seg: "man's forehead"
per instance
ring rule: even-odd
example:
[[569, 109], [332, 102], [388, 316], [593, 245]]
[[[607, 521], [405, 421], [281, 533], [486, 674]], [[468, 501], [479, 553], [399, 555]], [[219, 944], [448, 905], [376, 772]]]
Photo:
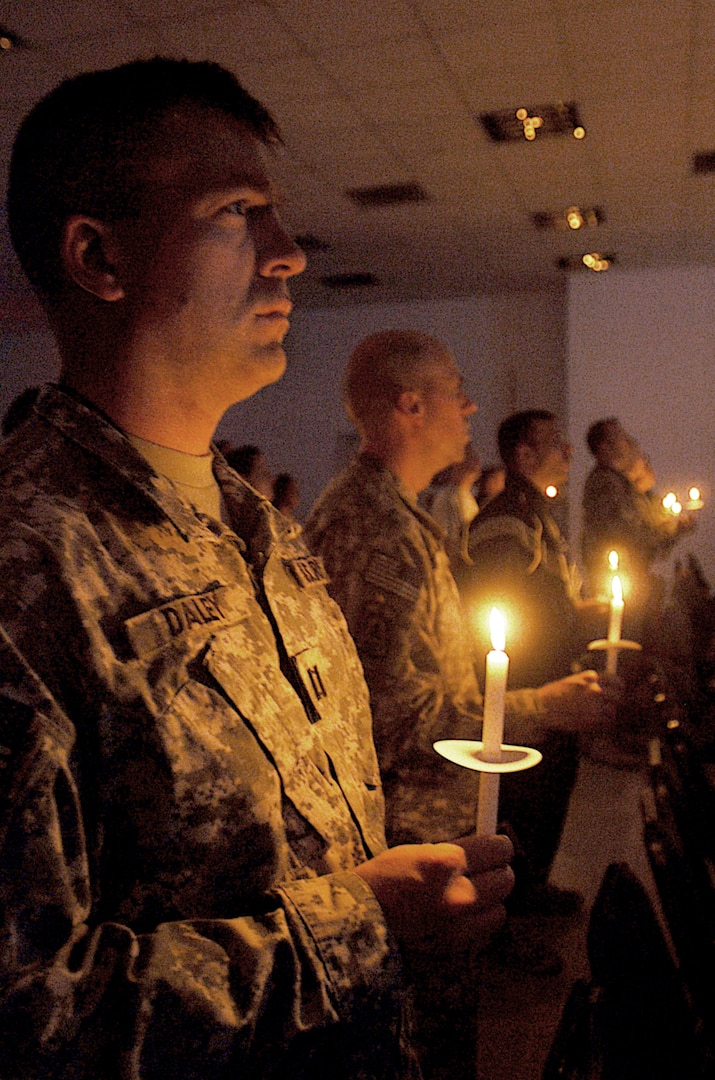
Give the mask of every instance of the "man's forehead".
[[432, 376], [441, 380], [462, 381], [462, 375], [458, 367], [454, 358], [447, 349], [435, 349], [430, 354], [425, 356], [424, 365], [425, 370]]
[[144, 146], [142, 171], [151, 183], [163, 186], [174, 183], [206, 190], [242, 186], [270, 193], [272, 189], [265, 158], [265, 147], [248, 126], [230, 115], [217, 109], [188, 103], [176, 106], [161, 116]]

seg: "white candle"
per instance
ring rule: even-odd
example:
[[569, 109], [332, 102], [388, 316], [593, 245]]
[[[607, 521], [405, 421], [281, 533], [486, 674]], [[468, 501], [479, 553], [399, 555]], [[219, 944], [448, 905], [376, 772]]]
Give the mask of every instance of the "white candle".
[[[620, 641], [624, 604], [621, 581], [619, 575], [614, 575], [612, 581], [612, 593], [607, 640], [614, 645]], [[610, 647], [607, 651], [606, 673], [611, 674], [616, 674], [618, 650]]]
[[[490, 628], [493, 648], [486, 656], [486, 669], [482, 742], [482, 759], [488, 762], [501, 762], [503, 736], [505, 696], [509, 662], [505, 649], [505, 629], [504, 618], [497, 609], [493, 607], [490, 618]], [[497, 825], [499, 786], [499, 774], [483, 772], [480, 777], [476, 830], [478, 835], [495, 834]]]

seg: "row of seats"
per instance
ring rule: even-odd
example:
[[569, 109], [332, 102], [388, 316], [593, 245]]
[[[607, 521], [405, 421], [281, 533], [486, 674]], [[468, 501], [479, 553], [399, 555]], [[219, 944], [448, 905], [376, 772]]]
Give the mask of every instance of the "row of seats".
[[686, 725], [671, 713], [662, 730], [650, 739], [647, 779], [642, 795], [643, 837], [657, 893], [654, 899], [627, 864], [615, 863], [608, 867], [588, 922], [588, 949], [591, 979], [576, 982], [568, 999], [543, 1072], [543, 1080], [711, 1080], [715, 1075], [715, 790], [708, 773], [708, 765]]

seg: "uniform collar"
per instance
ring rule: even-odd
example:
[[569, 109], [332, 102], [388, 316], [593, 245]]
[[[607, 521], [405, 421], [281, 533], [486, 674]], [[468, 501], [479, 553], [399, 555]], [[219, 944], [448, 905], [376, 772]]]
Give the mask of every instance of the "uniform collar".
[[443, 540], [446, 534], [442, 528], [419, 504], [416, 497], [387, 465], [379, 458], [362, 451], [356, 458], [355, 467], [364, 473], [372, 473], [372, 482], [382, 488], [392, 500], [396, 495], [419, 521], [421, 525], [435, 535], [438, 539]]
[[[44, 389], [35, 406], [37, 412], [67, 438], [95, 457], [124, 479], [156, 507], [174, 526], [186, 541], [195, 533], [197, 516], [181, 499], [167, 478], [155, 472], [147, 461], [131, 444], [123, 432], [104, 414], [89, 401], [69, 388], [51, 385]], [[233, 526], [241, 539], [260, 531], [262, 545], [266, 550], [276, 539], [287, 538], [300, 533], [300, 527], [284, 518], [261, 496], [237, 477], [227, 464], [215, 446], [211, 446], [215, 459], [215, 474], [225, 499], [229, 502]]]

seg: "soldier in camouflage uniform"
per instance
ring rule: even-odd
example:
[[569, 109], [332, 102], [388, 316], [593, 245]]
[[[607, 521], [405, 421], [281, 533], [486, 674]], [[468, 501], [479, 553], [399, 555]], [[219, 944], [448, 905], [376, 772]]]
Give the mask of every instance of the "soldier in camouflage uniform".
[[305, 550], [297, 528], [231, 471], [209, 442], [222, 411], [282, 375], [289, 304], [286, 281], [305, 261], [276, 218], [260, 145], [276, 137], [274, 122], [228, 73], [215, 65], [156, 60], [72, 79], [39, 104], [22, 127], [13, 155], [8, 206], [13, 241], [56, 331], [62, 362], [61, 386], [44, 389], [32, 415], [3, 445], [0, 454], [0, 740], [3, 766], [0, 775], [0, 1074], [5, 1080], [274, 1077], [398, 1078], [417, 1075], [405, 1034], [403, 968], [435, 938], [485, 940], [504, 917], [502, 901], [512, 885], [508, 842], [385, 849], [382, 794], [371, 736], [367, 690], [343, 617], [326, 592], [322, 565]]
[[[586, 442], [596, 462], [585, 481], [582, 499], [583, 518], [582, 551], [588, 586], [592, 595], [603, 594], [609, 582], [608, 554], [614, 548], [619, 556], [619, 572], [628, 585], [627, 619], [625, 636], [632, 636], [646, 646], [659, 635], [659, 621], [662, 616], [664, 583], [654, 571], [654, 564], [668, 556], [678, 541], [695, 527], [695, 518], [686, 512], [676, 517], [664, 509], [654, 490], [655, 476], [649, 461], [634, 438], [625, 431], [616, 417], [595, 421], [588, 430]], [[651, 619], [655, 628], [648, 625]]]
[[[441, 343], [425, 334], [405, 331], [389, 331], [370, 336], [354, 352], [347, 369], [345, 402], [362, 438], [361, 452], [345, 473], [331, 483], [315, 504], [305, 529], [310, 548], [321, 555], [330, 575], [329, 591], [341, 606], [358, 649], [370, 691], [376, 745], [385, 792], [388, 839], [393, 843], [448, 839], [474, 828], [477, 776], [436, 756], [432, 743], [443, 738], [480, 738], [482, 699], [475, 668], [474, 628], [466, 622], [444, 547], [442, 528], [417, 504], [417, 495], [436, 471], [459, 459], [469, 438], [467, 419], [477, 408], [466, 395], [453, 357]], [[537, 734], [560, 724], [590, 724], [599, 714], [600, 692], [596, 673], [588, 672], [536, 688], [507, 693], [507, 740], [531, 742]]]
[[[553, 503], [545, 493], [549, 484], [559, 489], [567, 482], [572, 449], [563, 437], [553, 412], [537, 409], [512, 414], [499, 425], [498, 446], [506, 471], [505, 488], [471, 524], [468, 544], [471, 564], [465, 568], [458, 583], [465, 605], [508, 605], [518, 613], [519, 627], [510, 647], [510, 684], [518, 688], [563, 677], [580, 665], [589, 640], [605, 636], [607, 615], [602, 604], [581, 600], [581, 577], [553, 514]], [[530, 880], [521, 874], [519, 904], [524, 907], [542, 906], [551, 893], [551, 903], [579, 906], [581, 897], [559, 896], [547, 881], [560, 843], [571, 796], [577, 777], [580, 752], [578, 730], [559, 729], [540, 732], [533, 743], [544, 757], [539, 768], [503, 777], [500, 794], [500, 810], [513, 826], [528, 855]]]
[[[453, 357], [439, 341], [417, 332], [387, 331], [367, 337], [349, 358], [344, 400], [361, 437], [361, 454], [326, 490], [313, 508], [305, 530], [310, 547], [323, 557], [331, 579], [328, 589], [343, 609], [360, 655], [370, 692], [378, 757], [385, 791], [387, 831], [390, 843], [446, 840], [474, 830], [478, 775], [445, 761], [431, 748], [438, 739], [474, 739], [480, 736], [482, 699], [477, 679], [470, 627], [466, 625], [445, 547], [443, 529], [417, 504], [417, 496], [436, 472], [461, 459], [469, 438], [468, 418], [477, 408], [467, 395]], [[477, 986], [475, 956], [466, 951], [442, 969], [419, 968], [416, 978], [421, 1061], [430, 1080], [473, 1077], [476, 1052]], [[572, 709], [585, 721], [593, 715], [600, 690], [594, 672], [538, 688], [507, 693], [507, 736], [528, 742], [536, 730], [562, 721]]]

